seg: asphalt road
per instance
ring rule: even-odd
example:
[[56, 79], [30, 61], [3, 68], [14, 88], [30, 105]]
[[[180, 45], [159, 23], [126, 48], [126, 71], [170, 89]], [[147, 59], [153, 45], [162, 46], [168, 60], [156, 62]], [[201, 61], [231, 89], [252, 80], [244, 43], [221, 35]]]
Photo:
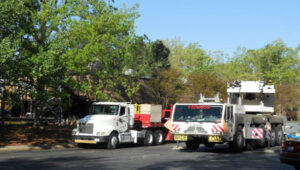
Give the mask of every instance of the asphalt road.
[[[192, 151], [176, 148], [176, 144], [172, 143], [163, 145], [147, 147], [127, 146], [114, 150], [108, 150], [102, 147], [83, 149], [76, 148], [60, 150], [50, 150], [19, 152], [8, 152], [0, 153], [0, 169], [6, 170], [13, 169], [85, 169], [122, 169], [160, 169], [164, 170], [175, 169], [273, 169], [295, 169], [291, 166], [286, 164], [281, 164], [279, 158], [279, 146], [269, 149], [262, 150], [246, 151], [242, 153], [231, 153], [228, 149], [227, 145], [218, 145], [214, 148], [210, 149], [202, 146], [196, 151]], [[184, 146], [184, 144], [179, 144], [179, 146]]]

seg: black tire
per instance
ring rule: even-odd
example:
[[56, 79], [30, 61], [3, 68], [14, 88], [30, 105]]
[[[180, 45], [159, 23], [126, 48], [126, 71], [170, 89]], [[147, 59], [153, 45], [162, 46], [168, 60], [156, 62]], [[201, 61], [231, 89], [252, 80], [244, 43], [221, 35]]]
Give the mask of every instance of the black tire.
[[195, 150], [199, 148], [200, 143], [194, 140], [190, 140], [186, 142], [186, 148], [190, 150]]
[[205, 144], [204, 142], [205, 147], [207, 147], [211, 148], [215, 146], [215, 143], [210, 142], [206, 142]]
[[149, 146], [153, 145], [154, 139], [153, 132], [149, 130], [147, 130], [145, 134], [145, 139], [144, 137], [143, 143], [145, 146]]
[[277, 125], [275, 129], [275, 135], [276, 133], [275, 137], [276, 135], [275, 141], [276, 145], [281, 145], [282, 144], [284, 133], [283, 135], [282, 126], [281, 125]]
[[112, 132], [109, 137], [108, 143], [107, 146], [108, 149], [114, 149], [118, 148], [119, 143], [118, 134], [116, 132]]
[[238, 128], [235, 135], [234, 134], [234, 138], [233, 141], [229, 143], [230, 149], [231, 149], [235, 152], [242, 152], [243, 150], [244, 138], [243, 134], [242, 129], [243, 128], [239, 127]]
[[258, 140], [250, 140], [246, 141], [246, 146], [247, 150], [255, 150], [258, 146], [257, 147], [257, 142], [256, 141]]
[[154, 144], [156, 145], [160, 145], [164, 143], [164, 136], [162, 131], [160, 130], [158, 130], [154, 132]]
[[258, 127], [263, 129], [263, 135], [262, 139], [255, 140], [256, 142], [256, 146], [261, 148], [266, 146], [266, 132], [264, 126], [265, 125], [261, 125]]
[[270, 146], [273, 147], [276, 145], [276, 137], [275, 126], [271, 126], [271, 131], [270, 142]]

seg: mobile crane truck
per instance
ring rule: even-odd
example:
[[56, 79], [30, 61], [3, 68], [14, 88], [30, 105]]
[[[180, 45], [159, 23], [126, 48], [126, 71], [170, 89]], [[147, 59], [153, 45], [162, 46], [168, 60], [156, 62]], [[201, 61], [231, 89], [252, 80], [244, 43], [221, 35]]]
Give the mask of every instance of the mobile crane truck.
[[145, 104], [134, 104], [123, 102], [96, 102], [92, 104], [92, 110], [90, 114], [79, 120], [76, 128], [72, 132], [73, 141], [78, 144], [79, 147], [83, 147], [89, 144], [100, 144], [102, 143], [107, 144], [107, 148], [114, 149], [123, 143], [137, 143], [149, 146], [153, 144], [160, 145], [166, 140], [173, 140], [173, 139], [168, 129], [164, 127], [164, 123], [169, 119], [172, 112], [172, 105], [168, 111], [167, 109], [163, 110], [161, 105]]
[[185, 142], [188, 149], [197, 149], [201, 143], [208, 147], [215, 147], [213, 145], [228, 142], [231, 149], [240, 153], [247, 144], [252, 144], [249, 146], [262, 147], [268, 145], [273, 146], [281, 144], [284, 137], [286, 118], [283, 116], [278, 116], [274, 114], [274, 98], [275, 90], [274, 85], [268, 84], [262, 81], [235, 81], [235, 82], [227, 84], [227, 90], [228, 96], [227, 103], [220, 103], [218, 94], [213, 98], [204, 98], [200, 93], [200, 99], [198, 103], [179, 103], [174, 105], [171, 122], [171, 129], [175, 141], [181, 141]]

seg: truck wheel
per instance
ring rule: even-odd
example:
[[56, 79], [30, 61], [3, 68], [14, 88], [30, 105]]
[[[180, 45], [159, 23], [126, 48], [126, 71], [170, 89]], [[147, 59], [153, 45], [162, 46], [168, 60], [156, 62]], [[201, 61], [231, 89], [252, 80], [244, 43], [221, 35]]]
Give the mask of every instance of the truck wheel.
[[195, 150], [199, 148], [200, 143], [196, 141], [192, 140], [188, 141], [186, 143], [186, 148], [190, 150]]
[[210, 148], [215, 146], [215, 143], [210, 142], [206, 142], [205, 144], [204, 142], [205, 147], [210, 147]]
[[273, 147], [276, 145], [276, 139], [275, 126], [271, 126], [271, 131], [270, 142], [270, 146]]
[[109, 139], [107, 146], [108, 149], [114, 149], [118, 148], [119, 141], [118, 136], [118, 134], [114, 132], [110, 134]]
[[264, 125], [261, 125], [258, 127], [263, 129], [263, 137], [261, 139], [257, 140], [255, 140], [256, 142], [256, 146], [260, 147], [262, 147], [260, 148], [265, 147], [266, 139], [266, 132], [264, 128]]
[[157, 145], [161, 145], [164, 141], [164, 136], [162, 131], [160, 130], [158, 130], [154, 132], [154, 144]]
[[146, 146], [151, 146], [153, 144], [154, 140], [153, 134], [152, 131], [148, 130], [147, 129], [145, 136], [144, 141], [143, 139], [143, 144]]
[[276, 139], [275, 142], [277, 145], [281, 145], [282, 144], [283, 136], [282, 126], [280, 125], [278, 125], [275, 129], [276, 138], [274, 139]]
[[244, 139], [242, 129], [241, 127], [238, 127], [238, 131], [237, 129], [235, 136], [234, 134], [234, 138], [233, 141], [229, 143], [230, 148], [235, 152], [242, 152], [243, 148]]

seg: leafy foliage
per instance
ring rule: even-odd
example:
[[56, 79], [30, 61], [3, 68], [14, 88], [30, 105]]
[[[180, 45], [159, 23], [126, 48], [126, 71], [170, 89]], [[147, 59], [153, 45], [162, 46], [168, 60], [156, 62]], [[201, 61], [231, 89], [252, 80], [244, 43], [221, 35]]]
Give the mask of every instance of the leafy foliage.
[[175, 103], [182, 95], [185, 89], [185, 81], [182, 73], [180, 70], [172, 69], [173, 68], [162, 71], [157, 77], [156, 77], [151, 80], [150, 84], [154, 92], [157, 104], [161, 104], [165, 107], [166, 107], [170, 104]]
[[176, 39], [170, 41], [168, 40], [165, 41], [167, 47], [170, 48], [171, 53], [170, 54], [169, 59], [171, 63], [171, 64], [174, 68], [183, 70], [186, 74], [188, 74], [194, 72], [198, 73], [209, 72], [213, 71], [214, 61], [213, 59], [208, 56], [198, 43], [189, 43], [186, 47], [180, 40]]
[[288, 47], [280, 40], [279, 40], [267, 45], [263, 48], [255, 50], [248, 50], [248, 51], [245, 57], [245, 61], [249, 62], [253, 73], [257, 79], [262, 79], [267, 80], [271, 79], [275, 84], [288, 83], [293, 83], [295, 79], [296, 73], [295, 75], [295, 71], [298, 65], [297, 60], [297, 53], [292, 49]]
[[276, 105], [280, 112], [299, 107], [299, 83], [300, 79], [299, 58], [300, 45], [295, 49], [288, 47], [282, 40], [277, 40], [258, 49], [249, 49], [238, 47], [232, 58], [228, 58], [221, 52], [206, 52], [198, 42], [186, 44], [179, 39], [167, 40], [163, 41], [159, 40], [151, 41], [145, 36], [139, 36], [135, 34], [134, 23], [139, 16], [137, 11], [138, 5], [128, 8], [115, 8], [114, 1], [106, 0], [25, 0], [21, 1], [15, 0], [5, 0], [0, 2], [0, 84], [2, 88], [15, 87], [16, 90], [9, 95], [16, 103], [27, 97], [32, 99], [38, 118], [45, 106], [52, 102], [64, 105], [63, 101], [76, 91], [78, 96], [84, 96], [86, 100], [109, 100], [116, 95], [124, 95], [132, 101], [139, 90], [141, 83], [140, 79], [150, 79], [148, 85], [154, 94], [155, 102], [166, 105], [180, 101], [182, 98], [197, 101], [200, 93], [212, 98], [219, 91], [222, 98], [226, 100], [226, 81], [241, 80], [272, 80], [277, 88]]
[[190, 90], [190, 93], [194, 101], [195, 102], [199, 100], [200, 93], [201, 94], [202, 94], [206, 97], [213, 97], [218, 93], [220, 93], [220, 98], [222, 98], [224, 102], [226, 98], [226, 81], [219, 77], [215, 74], [211, 73], [200, 73], [202, 74], [196, 73], [192, 73], [188, 78], [188, 86]]

